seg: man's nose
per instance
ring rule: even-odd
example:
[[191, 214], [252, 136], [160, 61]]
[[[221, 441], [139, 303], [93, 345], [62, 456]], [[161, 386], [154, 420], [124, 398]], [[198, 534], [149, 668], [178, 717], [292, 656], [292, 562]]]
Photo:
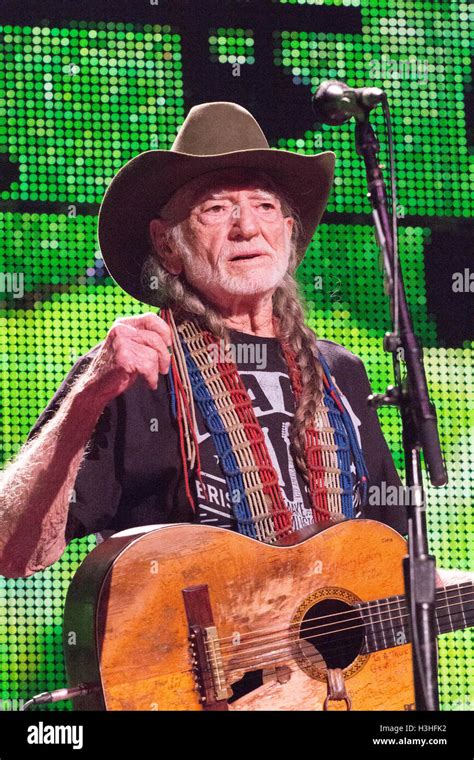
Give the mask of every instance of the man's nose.
[[258, 234], [260, 230], [257, 218], [256, 220], [254, 209], [250, 206], [242, 205], [235, 205], [233, 209], [232, 216], [231, 233], [233, 237], [241, 235], [246, 238], [250, 238]]

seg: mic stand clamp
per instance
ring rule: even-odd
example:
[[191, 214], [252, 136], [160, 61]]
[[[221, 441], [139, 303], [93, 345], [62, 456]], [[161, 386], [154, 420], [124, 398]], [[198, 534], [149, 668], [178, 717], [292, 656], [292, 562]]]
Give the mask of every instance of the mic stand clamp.
[[371, 394], [367, 400], [370, 407], [376, 409], [382, 406], [400, 406], [400, 387], [391, 385], [387, 387], [387, 388], [385, 393]]

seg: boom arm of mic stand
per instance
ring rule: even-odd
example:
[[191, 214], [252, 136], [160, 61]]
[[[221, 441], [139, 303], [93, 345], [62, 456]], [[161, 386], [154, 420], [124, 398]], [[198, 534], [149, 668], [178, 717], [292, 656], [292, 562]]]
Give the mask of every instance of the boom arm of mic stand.
[[[430, 402], [420, 347], [413, 330], [407, 303], [400, 266], [394, 255], [392, 228], [387, 210], [385, 182], [376, 156], [380, 146], [369, 122], [368, 113], [356, 123], [356, 150], [364, 160], [377, 237], [382, 250], [390, 300], [392, 318], [395, 312], [394, 303], [397, 298], [399, 334], [392, 334], [384, 347], [392, 353], [396, 386], [369, 400], [374, 405], [392, 403], [400, 409], [402, 422], [406, 477], [410, 493], [416, 493], [415, 504], [408, 503], [408, 554], [403, 563], [406, 597], [409, 614], [412, 648], [416, 709], [433, 711], [438, 709], [437, 658], [435, 634], [435, 558], [428, 553], [425, 508], [422, 481], [420, 449], [423, 450], [431, 481], [434, 485], [443, 485], [447, 480], [437, 430], [434, 406]], [[407, 372], [407, 379], [401, 383], [398, 350], [403, 349]]]

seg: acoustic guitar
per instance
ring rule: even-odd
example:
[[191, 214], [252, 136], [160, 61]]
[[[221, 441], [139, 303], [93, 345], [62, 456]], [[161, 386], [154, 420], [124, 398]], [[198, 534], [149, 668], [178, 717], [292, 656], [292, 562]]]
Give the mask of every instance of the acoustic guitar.
[[[96, 684], [96, 692], [73, 701], [77, 710], [406, 710], [415, 708], [408, 612], [404, 595], [402, 560], [407, 551], [406, 542], [397, 532], [381, 523], [364, 519], [354, 519], [302, 529], [295, 544], [268, 545], [226, 529], [188, 524], [173, 524], [142, 527], [116, 533], [93, 549], [76, 572], [67, 595], [64, 618], [64, 648], [69, 685]], [[437, 634], [474, 626], [474, 586], [469, 582], [436, 589], [436, 630]]]

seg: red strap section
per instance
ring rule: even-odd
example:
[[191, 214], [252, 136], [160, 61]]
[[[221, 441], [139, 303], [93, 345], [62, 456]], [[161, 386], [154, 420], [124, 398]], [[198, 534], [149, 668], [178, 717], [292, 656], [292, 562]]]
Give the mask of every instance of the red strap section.
[[[257, 419], [249, 396], [234, 362], [227, 361], [217, 363], [218, 368], [224, 384], [228, 391], [239, 419], [242, 422], [245, 434], [250, 444], [259, 472], [263, 487], [263, 493], [270, 495], [272, 515], [278, 535], [284, 535], [291, 531], [292, 525], [292, 515], [287, 507], [278, 483], [278, 477], [271, 460], [264, 438], [262, 429]], [[216, 338], [210, 332], [204, 331], [203, 336], [206, 345], [214, 344]]]

